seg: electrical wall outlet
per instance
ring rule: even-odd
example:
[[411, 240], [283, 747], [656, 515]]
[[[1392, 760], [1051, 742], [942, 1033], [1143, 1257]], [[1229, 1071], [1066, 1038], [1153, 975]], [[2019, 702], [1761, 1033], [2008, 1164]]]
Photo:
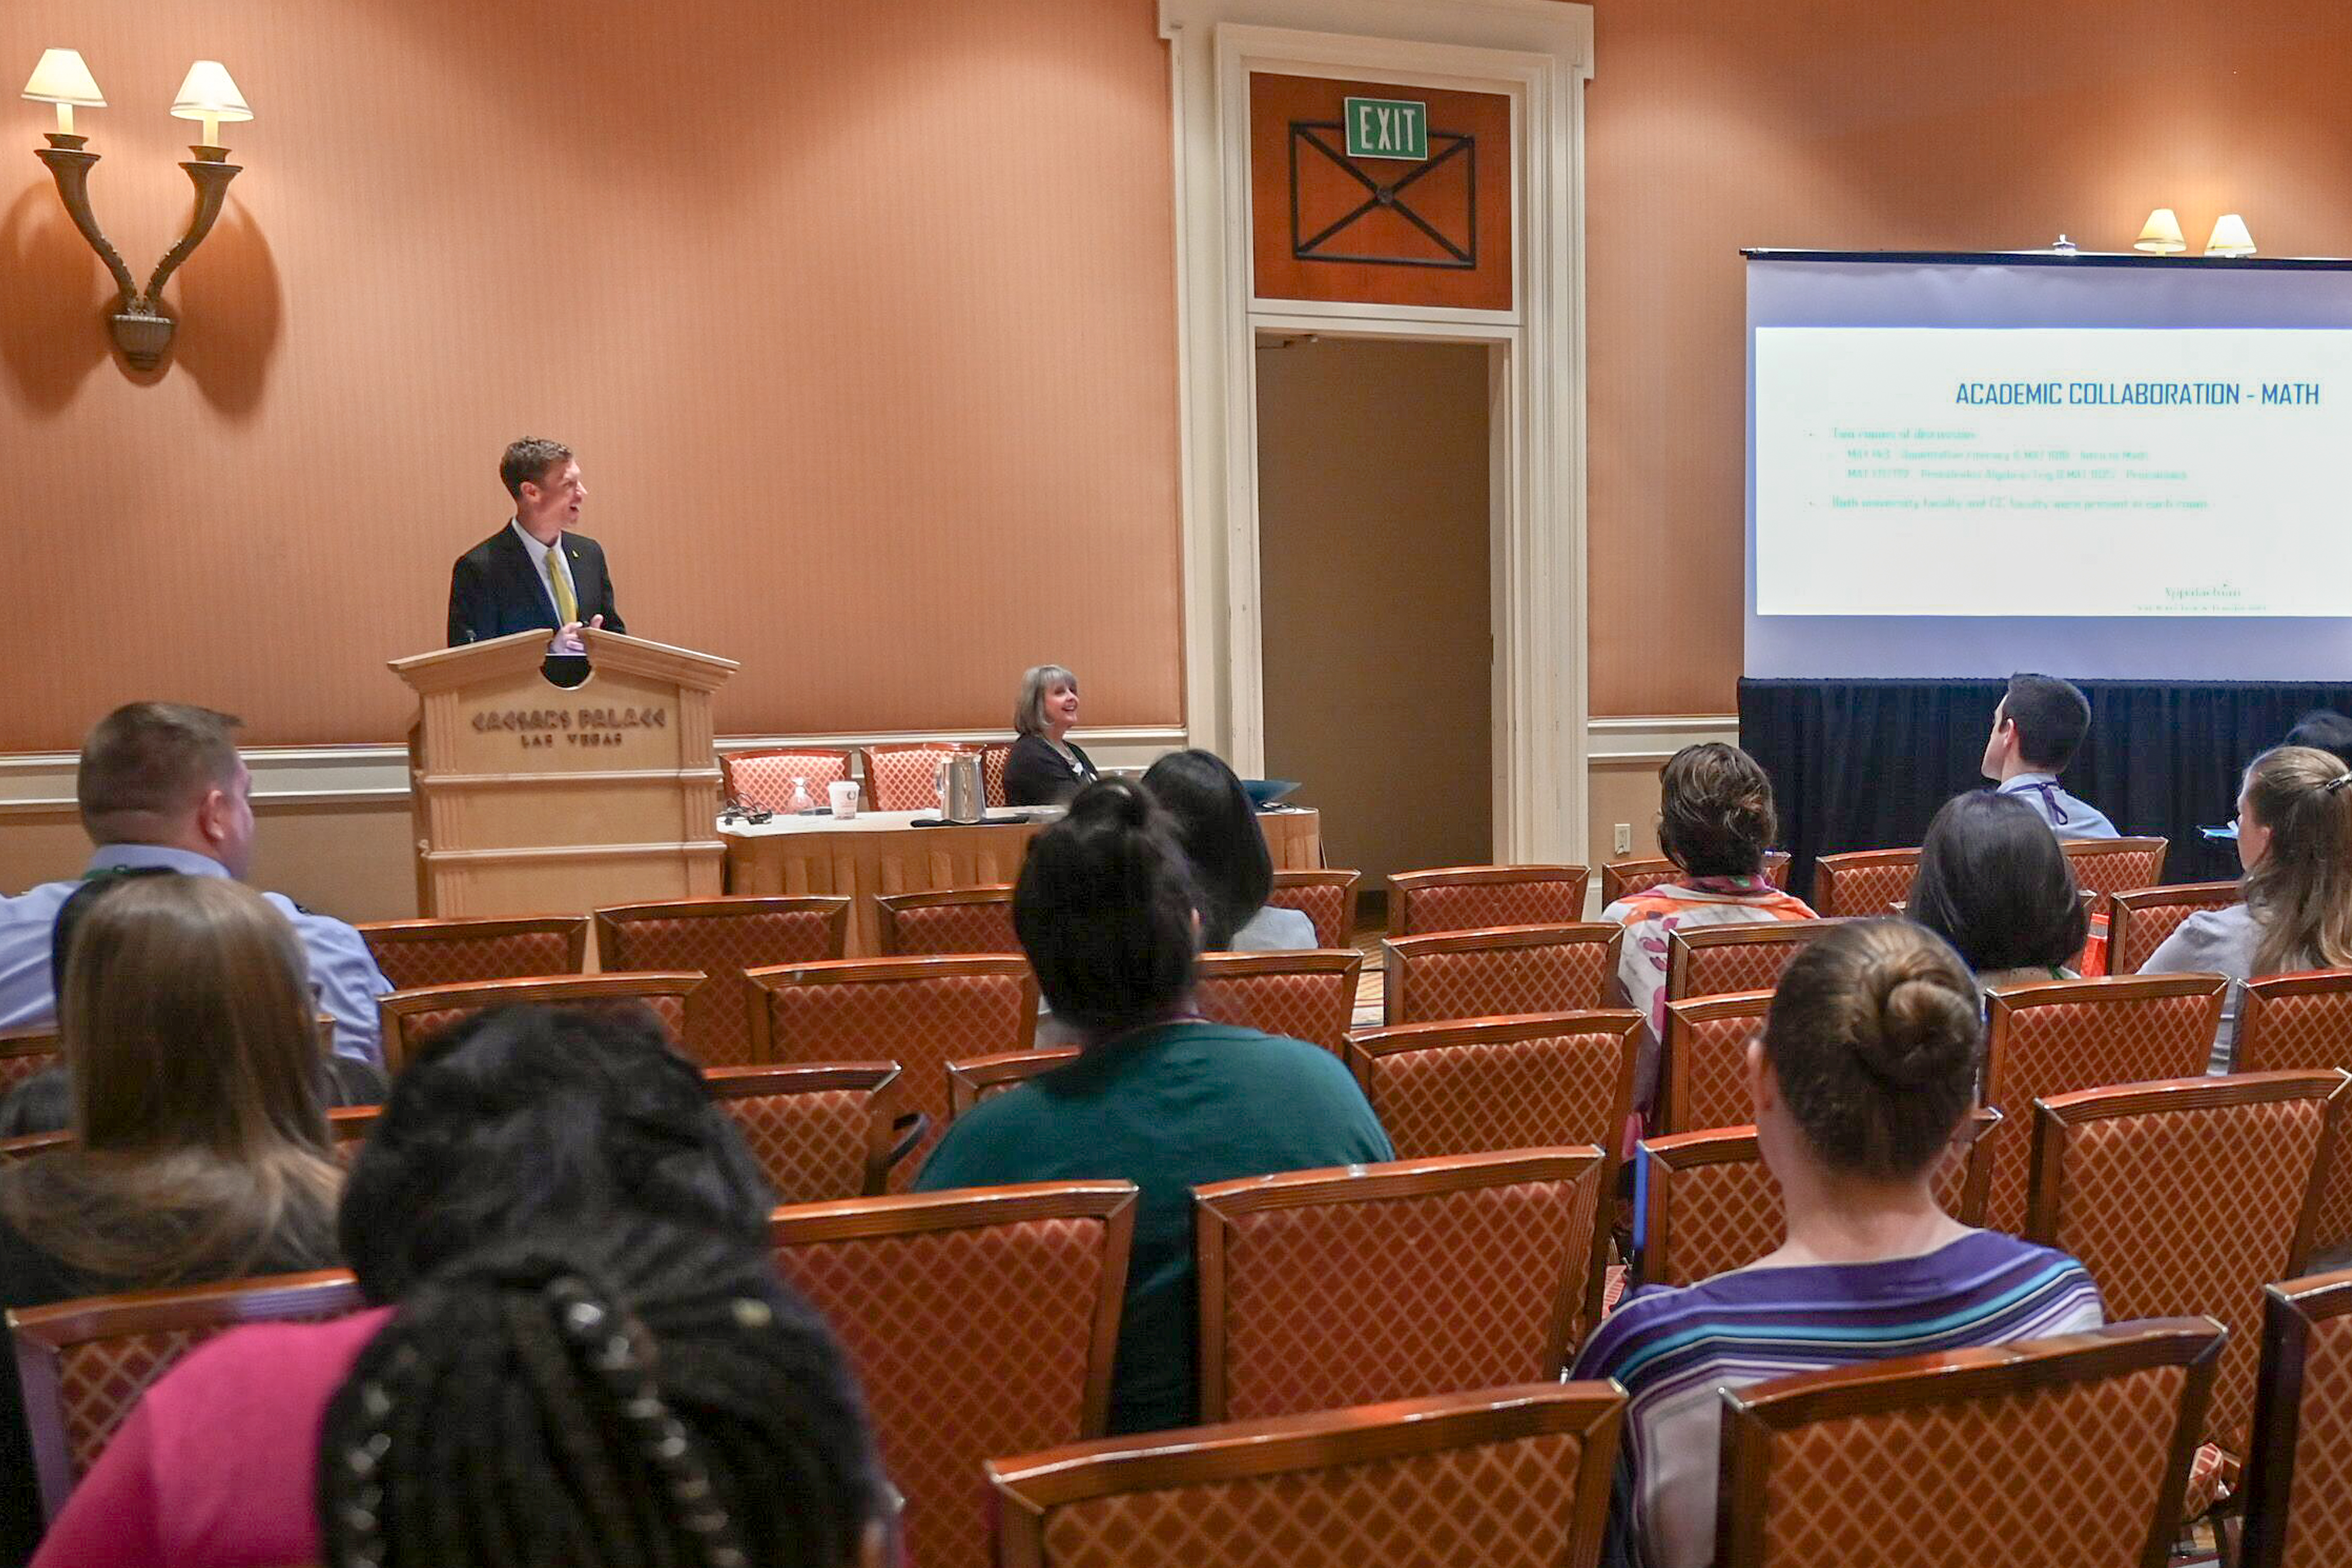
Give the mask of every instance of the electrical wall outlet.
[[1613, 826], [1613, 852], [1620, 856], [1631, 855], [1633, 847], [1633, 831], [1631, 824], [1620, 823]]

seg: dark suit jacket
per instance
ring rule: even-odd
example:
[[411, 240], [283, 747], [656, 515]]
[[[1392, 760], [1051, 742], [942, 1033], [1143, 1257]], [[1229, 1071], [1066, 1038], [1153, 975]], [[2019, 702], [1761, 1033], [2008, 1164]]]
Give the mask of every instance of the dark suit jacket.
[[[458, 558], [454, 566], [448, 608], [448, 642], [454, 647], [532, 630], [558, 630], [556, 612], [532, 558], [509, 524]], [[601, 548], [594, 540], [576, 533], [565, 533], [562, 545], [575, 589], [580, 621], [584, 624], [601, 613], [605, 630], [625, 632]]]

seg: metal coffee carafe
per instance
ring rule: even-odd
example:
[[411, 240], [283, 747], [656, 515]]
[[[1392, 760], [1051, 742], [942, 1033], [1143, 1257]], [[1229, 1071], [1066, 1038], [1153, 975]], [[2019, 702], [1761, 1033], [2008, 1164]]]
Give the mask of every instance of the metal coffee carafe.
[[938, 784], [942, 818], [954, 823], [978, 823], [983, 819], [986, 802], [982, 755], [977, 750], [957, 750], [940, 764]]

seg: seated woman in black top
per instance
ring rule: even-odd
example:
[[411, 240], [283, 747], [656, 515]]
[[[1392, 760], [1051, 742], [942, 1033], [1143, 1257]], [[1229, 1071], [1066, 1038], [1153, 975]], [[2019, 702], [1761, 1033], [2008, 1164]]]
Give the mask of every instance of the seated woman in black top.
[[1005, 776], [1006, 805], [1013, 806], [1064, 805], [1082, 785], [1097, 778], [1097, 772], [1082, 749], [1065, 740], [1078, 713], [1078, 689], [1076, 677], [1062, 666], [1046, 664], [1027, 670], [1013, 714], [1018, 736], [1008, 757]]

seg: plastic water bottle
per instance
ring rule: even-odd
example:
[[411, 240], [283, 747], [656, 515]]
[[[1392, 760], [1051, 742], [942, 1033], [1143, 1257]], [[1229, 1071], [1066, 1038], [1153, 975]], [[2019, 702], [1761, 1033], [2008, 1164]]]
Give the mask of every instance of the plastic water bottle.
[[814, 803], [807, 788], [805, 777], [796, 776], [793, 779], [793, 787], [788, 805], [788, 810], [795, 815], [814, 810]]

